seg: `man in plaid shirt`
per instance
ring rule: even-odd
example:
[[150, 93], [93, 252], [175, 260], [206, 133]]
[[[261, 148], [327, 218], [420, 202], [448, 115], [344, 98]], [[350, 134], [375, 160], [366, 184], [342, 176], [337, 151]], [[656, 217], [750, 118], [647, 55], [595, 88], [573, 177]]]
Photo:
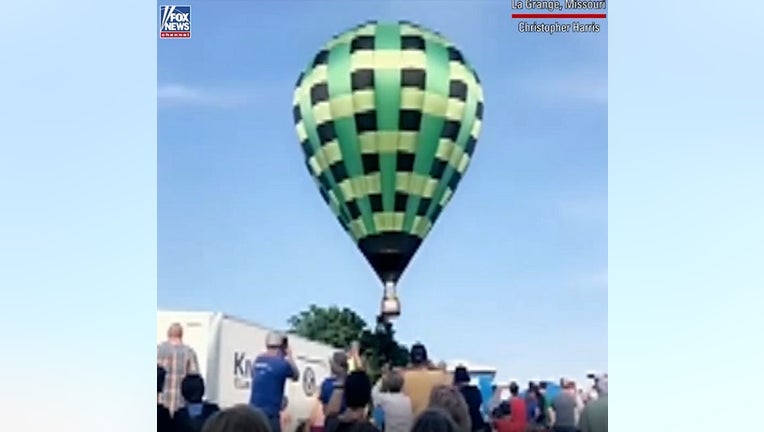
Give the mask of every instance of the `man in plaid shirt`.
[[166, 370], [166, 377], [164, 390], [160, 397], [160, 403], [167, 407], [170, 413], [174, 414], [176, 410], [183, 406], [184, 402], [181, 393], [181, 383], [186, 374], [199, 373], [198, 361], [195, 351], [190, 347], [182, 343], [183, 329], [179, 323], [173, 323], [167, 331], [168, 340], [162, 343], [157, 346], [157, 364]]

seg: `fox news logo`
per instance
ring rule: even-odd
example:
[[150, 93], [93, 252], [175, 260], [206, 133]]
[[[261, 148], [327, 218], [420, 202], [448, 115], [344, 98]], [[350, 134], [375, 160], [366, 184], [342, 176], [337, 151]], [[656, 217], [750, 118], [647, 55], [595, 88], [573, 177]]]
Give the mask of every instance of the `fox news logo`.
[[190, 6], [165, 6], [160, 6], [160, 16], [161, 20], [160, 31], [160, 39], [189, 39], [191, 36], [191, 27]]

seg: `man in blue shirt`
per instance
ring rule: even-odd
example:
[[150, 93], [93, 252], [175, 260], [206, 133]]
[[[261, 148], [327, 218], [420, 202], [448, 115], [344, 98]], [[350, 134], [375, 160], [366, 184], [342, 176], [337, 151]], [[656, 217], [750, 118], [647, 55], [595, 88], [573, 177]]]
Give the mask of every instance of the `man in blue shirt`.
[[280, 416], [286, 381], [288, 379], [299, 381], [299, 371], [292, 357], [290, 348], [286, 345], [284, 336], [275, 332], [270, 332], [266, 338], [266, 351], [255, 359], [252, 369], [252, 381], [250, 401], [250, 405], [261, 410], [268, 417], [272, 432], [281, 432], [280, 421]]

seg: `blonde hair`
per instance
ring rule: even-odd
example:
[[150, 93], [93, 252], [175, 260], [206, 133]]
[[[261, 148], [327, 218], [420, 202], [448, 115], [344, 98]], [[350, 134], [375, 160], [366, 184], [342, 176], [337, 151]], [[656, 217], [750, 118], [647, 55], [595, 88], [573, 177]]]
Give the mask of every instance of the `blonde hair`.
[[448, 413], [457, 426], [459, 431], [464, 432], [471, 432], [471, 419], [469, 413], [469, 409], [465, 400], [457, 388], [453, 386], [443, 384], [434, 386], [430, 395], [429, 408], [440, 408]]
[[247, 405], [242, 404], [220, 411], [209, 418], [205, 423], [201, 432], [271, 432], [271, 428], [267, 418], [260, 410]]
[[167, 331], [167, 334], [168, 338], [176, 338], [181, 339], [183, 336], [183, 328], [181, 324], [179, 323], [172, 323], [169, 327]]

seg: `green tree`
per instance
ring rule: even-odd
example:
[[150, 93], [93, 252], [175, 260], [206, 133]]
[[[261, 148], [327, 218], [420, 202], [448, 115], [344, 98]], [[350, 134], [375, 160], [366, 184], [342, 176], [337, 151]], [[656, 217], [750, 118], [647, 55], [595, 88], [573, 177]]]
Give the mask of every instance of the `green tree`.
[[361, 343], [367, 362], [367, 369], [372, 377], [376, 379], [380, 375], [382, 367], [386, 364], [393, 367], [408, 365], [409, 357], [408, 349], [404, 346], [398, 343], [395, 337], [395, 333], [391, 323], [385, 323], [377, 326], [372, 330], [364, 330], [361, 339]]
[[357, 313], [347, 307], [341, 308], [336, 306], [322, 307], [313, 304], [307, 309], [289, 318], [288, 322], [291, 332], [311, 340], [327, 344], [339, 349], [345, 349], [355, 340], [360, 338], [367, 324]]
[[408, 363], [408, 351], [406, 347], [399, 344], [395, 338], [395, 332], [391, 323], [384, 323], [369, 327], [365, 321], [354, 311], [346, 307], [340, 308], [336, 306], [322, 307], [315, 305], [310, 305], [308, 309], [300, 312], [289, 319], [290, 332], [314, 341], [325, 343], [339, 349], [345, 349], [355, 340], [360, 341], [362, 353], [366, 363], [367, 371], [374, 381], [379, 377], [383, 365], [404, 366]]

